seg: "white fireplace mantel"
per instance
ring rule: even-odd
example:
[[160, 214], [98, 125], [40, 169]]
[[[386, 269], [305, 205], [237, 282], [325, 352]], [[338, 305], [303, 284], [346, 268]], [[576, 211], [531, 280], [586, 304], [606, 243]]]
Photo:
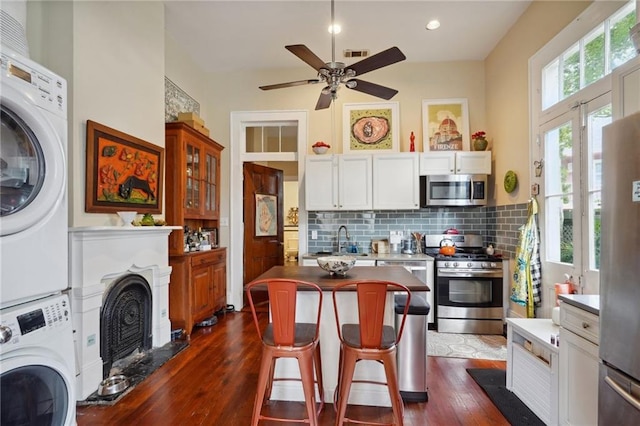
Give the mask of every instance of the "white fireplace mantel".
[[169, 265], [168, 236], [174, 229], [182, 229], [178, 226], [101, 226], [69, 228], [69, 268], [71, 308], [73, 321], [78, 370], [76, 395], [79, 400], [83, 400], [96, 390], [102, 379], [102, 359], [100, 355], [100, 326], [101, 310], [106, 294], [114, 283], [121, 277], [131, 273], [139, 274], [148, 281], [152, 295], [152, 347], [159, 347], [171, 341], [171, 326], [169, 318], [168, 293], [171, 269]]

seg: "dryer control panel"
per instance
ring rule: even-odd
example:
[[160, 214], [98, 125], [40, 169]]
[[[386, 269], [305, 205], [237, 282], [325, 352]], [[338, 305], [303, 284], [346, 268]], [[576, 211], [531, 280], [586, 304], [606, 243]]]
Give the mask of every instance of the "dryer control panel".
[[14, 54], [4, 46], [3, 50], [0, 54], [0, 68], [2, 71], [2, 77], [9, 84], [20, 85], [21, 90], [25, 92], [39, 107], [46, 109], [59, 115], [66, 119], [67, 117], [66, 80], [39, 64], [27, 58]]

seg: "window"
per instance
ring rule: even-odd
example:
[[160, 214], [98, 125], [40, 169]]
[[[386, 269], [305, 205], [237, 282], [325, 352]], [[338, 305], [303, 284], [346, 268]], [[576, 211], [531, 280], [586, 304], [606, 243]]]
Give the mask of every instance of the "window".
[[284, 153], [286, 152], [293, 153], [297, 152], [297, 137], [298, 133], [297, 124], [293, 123], [265, 123], [264, 125], [252, 126], [246, 127], [246, 153]]
[[543, 279], [543, 308], [551, 310], [554, 299], [554, 284], [569, 278], [579, 285], [585, 294], [599, 294], [601, 181], [602, 127], [612, 122], [610, 71], [636, 56], [628, 31], [635, 22], [635, 1], [630, 1], [621, 8], [610, 2], [596, 2], [531, 59], [532, 87], [531, 95], [532, 121], [536, 143], [532, 148], [533, 161], [543, 161], [543, 175], [532, 182], [540, 184], [540, 221]]
[[558, 56], [547, 63], [542, 70], [542, 82], [543, 94], [542, 110], [546, 109], [567, 98], [607, 75], [614, 69], [635, 56], [635, 49], [629, 36], [629, 30], [636, 23], [635, 2], [631, 1], [566, 49]]

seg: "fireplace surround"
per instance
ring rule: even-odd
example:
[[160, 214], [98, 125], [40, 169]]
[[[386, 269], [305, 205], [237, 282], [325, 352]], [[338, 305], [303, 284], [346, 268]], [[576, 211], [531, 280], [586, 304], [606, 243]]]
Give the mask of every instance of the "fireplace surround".
[[[165, 226], [161, 227], [82, 227], [69, 229], [70, 294], [76, 358], [76, 395], [78, 400], [84, 400], [97, 389], [107, 369], [102, 354], [109, 353], [109, 349], [102, 348], [110, 339], [101, 332], [101, 321], [105, 302], [110, 305], [109, 296], [114, 297], [133, 276], [141, 285], [133, 285], [135, 298], [141, 299], [125, 307], [125, 316], [136, 317], [138, 309], [146, 303], [150, 310], [150, 336], [142, 336], [143, 344], [159, 347], [171, 341], [171, 326], [169, 318], [168, 291], [171, 270], [168, 253], [168, 236], [171, 231], [180, 227]], [[144, 282], [148, 288], [148, 295], [144, 296]], [[117, 360], [108, 358], [107, 364]]]

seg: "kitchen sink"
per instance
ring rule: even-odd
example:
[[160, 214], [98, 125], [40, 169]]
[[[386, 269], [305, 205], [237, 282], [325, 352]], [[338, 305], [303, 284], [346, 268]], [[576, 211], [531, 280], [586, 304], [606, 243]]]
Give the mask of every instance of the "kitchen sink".
[[364, 257], [369, 255], [366, 253], [349, 253], [343, 252], [345, 253], [334, 252], [323, 251], [319, 252], [311, 253], [312, 256], [336, 256], [345, 255], [357, 257]]

